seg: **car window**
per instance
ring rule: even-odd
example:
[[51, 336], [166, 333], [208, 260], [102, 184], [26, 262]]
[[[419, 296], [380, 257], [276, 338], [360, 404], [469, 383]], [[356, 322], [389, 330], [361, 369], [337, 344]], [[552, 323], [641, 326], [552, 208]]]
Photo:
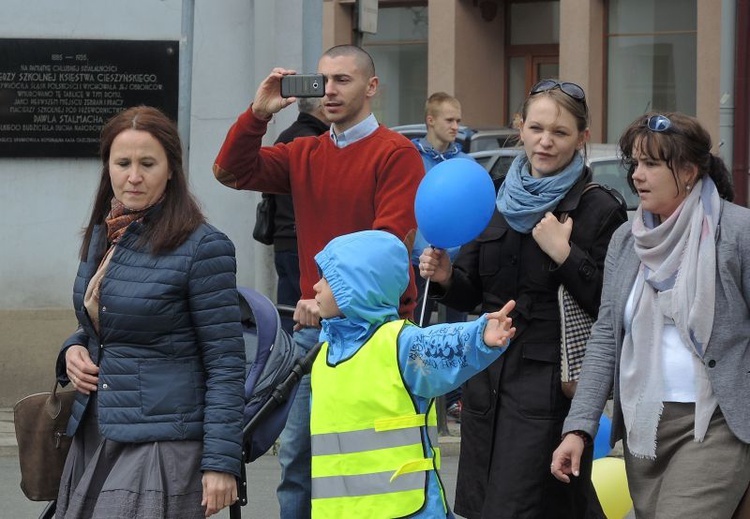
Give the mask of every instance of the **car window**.
[[490, 174], [493, 180], [497, 180], [503, 181], [512, 163], [515, 158], [514, 156], [500, 156], [495, 162], [492, 166], [492, 169], [490, 170]]
[[511, 133], [489, 133], [485, 134], [480, 131], [473, 135], [470, 141], [471, 151], [472, 152], [491, 150], [502, 148], [507, 148], [515, 146], [518, 142], [518, 138], [517, 134]]
[[481, 165], [484, 169], [489, 171], [496, 156], [492, 155], [474, 156], [472, 155], [476, 162]]
[[640, 202], [638, 195], [633, 193], [627, 182], [627, 172], [618, 158], [614, 157], [610, 159], [592, 161], [589, 165], [593, 175], [593, 181], [600, 184], [608, 186], [618, 191], [626, 200], [628, 210], [635, 210]]

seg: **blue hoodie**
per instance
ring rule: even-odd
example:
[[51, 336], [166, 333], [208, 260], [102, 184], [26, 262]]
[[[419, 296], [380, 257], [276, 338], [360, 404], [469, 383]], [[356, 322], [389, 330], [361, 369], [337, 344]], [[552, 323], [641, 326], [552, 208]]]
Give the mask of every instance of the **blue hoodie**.
[[[335, 238], [314, 258], [322, 274], [328, 282], [342, 316], [323, 320], [320, 340], [329, 342], [327, 363], [334, 366], [354, 355], [382, 324], [398, 319], [399, 297], [407, 287], [410, 267], [409, 254], [404, 244], [392, 234], [382, 231], [362, 231]], [[432, 399], [457, 387], [473, 375], [484, 369], [502, 354], [506, 348], [490, 348], [482, 341], [487, 318], [483, 316], [473, 322], [434, 325], [423, 329], [415, 325], [403, 328], [396, 345], [401, 372], [407, 389], [413, 396], [420, 412], [426, 412]], [[435, 473], [428, 484], [427, 502], [423, 511], [413, 517], [427, 518], [453, 517], [451, 513], [445, 514], [440, 494], [440, 484]], [[431, 447], [429, 439], [425, 436], [425, 444]]]

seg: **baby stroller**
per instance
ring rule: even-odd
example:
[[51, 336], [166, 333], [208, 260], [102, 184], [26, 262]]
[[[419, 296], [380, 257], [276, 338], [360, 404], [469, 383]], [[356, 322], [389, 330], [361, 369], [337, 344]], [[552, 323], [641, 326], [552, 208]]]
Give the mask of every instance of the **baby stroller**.
[[[247, 504], [247, 485], [245, 464], [253, 461], [266, 452], [274, 445], [284, 426], [300, 380], [305, 374], [309, 373], [320, 346], [319, 342], [305, 357], [299, 357], [295, 344], [289, 334], [282, 329], [279, 312], [291, 318], [295, 308], [281, 305], [277, 306], [266, 297], [253, 289], [238, 287], [246, 357], [245, 401], [243, 437], [243, 460], [238, 490], [239, 500], [229, 508], [231, 519], [241, 519], [241, 507]], [[56, 501], [51, 501], [42, 512], [39, 519], [53, 519], [56, 509]]]
[[282, 431], [301, 378], [310, 371], [322, 343], [317, 344], [303, 357], [299, 357], [293, 339], [282, 329], [279, 312], [291, 318], [295, 308], [281, 305], [275, 306], [268, 298], [251, 289], [239, 288], [248, 369], [245, 385], [246, 404], [245, 409], [245, 425], [243, 429], [243, 461], [239, 486], [239, 501], [230, 506], [230, 519], [241, 519], [241, 506], [247, 505], [247, 485], [245, 463], [252, 462], [271, 448]]

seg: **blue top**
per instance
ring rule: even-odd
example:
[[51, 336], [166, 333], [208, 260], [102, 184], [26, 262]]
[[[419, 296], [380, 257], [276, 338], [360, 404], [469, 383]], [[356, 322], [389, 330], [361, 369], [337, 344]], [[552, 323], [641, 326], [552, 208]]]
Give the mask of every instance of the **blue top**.
[[[323, 320], [320, 340], [329, 342], [327, 363], [334, 365], [351, 358], [382, 324], [398, 318], [399, 298], [408, 284], [410, 266], [406, 247], [398, 238], [384, 231], [362, 231], [334, 238], [314, 259], [329, 284], [342, 316]], [[420, 412], [426, 412], [432, 399], [457, 387], [471, 376], [486, 368], [504, 352], [505, 348], [490, 348], [483, 342], [483, 334], [487, 319], [483, 316], [474, 322], [433, 325], [424, 329], [417, 326], [405, 326], [397, 341], [399, 364], [406, 388], [412, 395]], [[449, 511], [446, 515], [437, 477], [433, 472], [428, 483], [426, 507], [414, 517], [453, 517]], [[425, 445], [431, 448], [429, 438], [425, 435]]]

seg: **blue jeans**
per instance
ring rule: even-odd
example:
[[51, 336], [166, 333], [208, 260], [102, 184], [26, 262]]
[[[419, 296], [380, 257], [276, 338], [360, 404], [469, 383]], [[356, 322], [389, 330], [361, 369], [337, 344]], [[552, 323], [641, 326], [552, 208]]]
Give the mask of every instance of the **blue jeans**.
[[[277, 303], [294, 307], [301, 297], [300, 282], [299, 257], [297, 252], [292, 250], [286, 250], [282, 251], [276, 251], [274, 255], [274, 263], [278, 278], [277, 287]], [[283, 314], [281, 316], [282, 328], [291, 335], [294, 322], [290, 316]]]
[[[280, 507], [280, 519], [309, 519], [311, 514], [311, 451], [310, 428], [310, 374], [302, 378], [284, 428], [280, 436], [279, 460], [281, 467], [281, 481], [277, 489], [277, 496]], [[304, 356], [318, 340], [320, 329], [306, 328], [294, 333], [294, 339]]]

